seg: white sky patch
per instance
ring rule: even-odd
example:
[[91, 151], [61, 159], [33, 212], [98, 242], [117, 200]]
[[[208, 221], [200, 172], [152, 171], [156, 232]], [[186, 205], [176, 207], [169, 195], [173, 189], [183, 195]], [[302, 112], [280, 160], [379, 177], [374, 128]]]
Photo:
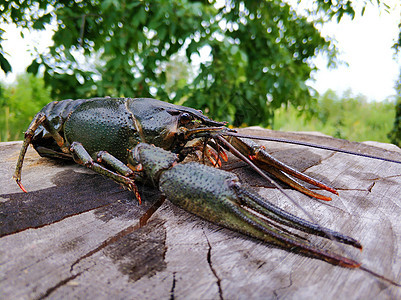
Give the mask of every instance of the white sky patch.
[[35, 48], [41, 53], [45, 52], [53, 43], [52, 38], [53, 32], [50, 26], [48, 24], [45, 30], [41, 31], [28, 31], [27, 29], [23, 30], [24, 38], [21, 37], [20, 30], [13, 24], [1, 24], [1, 28], [5, 30], [3, 48], [6, 54], [5, 56], [11, 65], [13, 71], [5, 76], [4, 72], [0, 70], [0, 80], [9, 83], [13, 82], [18, 74], [24, 73], [33, 60], [33, 56], [31, 54]]
[[[355, 94], [365, 95], [370, 100], [375, 100], [379, 101], [390, 98], [396, 94], [394, 87], [400, 73], [401, 65], [401, 59], [395, 60], [392, 47], [398, 35], [398, 25], [401, 21], [401, 5], [400, 0], [385, 0], [392, 8], [389, 14], [371, 5], [367, 6], [364, 16], [356, 15], [353, 21], [345, 15], [339, 24], [335, 21], [324, 24], [321, 30], [323, 35], [332, 37], [337, 40], [340, 52], [339, 59], [346, 62], [349, 66], [341, 65], [336, 69], [326, 69], [327, 61], [322, 55], [313, 60], [319, 70], [313, 74], [313, 80], [308, 81], [310, 85], [320, 93], [324, 93], [328, 89], [332, 89], [340, 94], [349, 89]], [[32, 60], [31, 52], [36, 47], [41, 53], [53, 43], [51, 39], [53, 32], [49, 27], [44, 31], [29, 32], [24, 29], [24, 40], [20, 35], [20, 30], [13, 25], [2, 24], [2, 28], [7, 31], [4, 37], [8, 40], [3, 42], [3, 48], [13, 68], [13, 73], [6, 76], [0, 70], [0, 80], [9, 83], [13, 82], [17, 74], [23, 73]], [[203, 48], [202, 56], [207, 56], [208, 50]]]
[[[379, 12], [378, 8], [368, 4], [364, 16], [356, 15], [353, 21], [348, 16], [344, 16], [340, 23], [334, 21], [324, 24], [322, 31], [323, 36], [331, 36], [337, 40], [340, 52], [339, 59], [346, 62], [348, 66], [344, 64], [339, 66], [335, 69], [327, 69], [327, 61], [324, 57], [320, 56], [315, 59], [314, 62], [320, 70], [313, 75], [315, 82], [309, 82], [319, 93], [324, 93], [328, 88], [340, 93], [350, 89], [355, 94], [361, 94], [366, 96], [370, 100], [382, 101], [387, 98], [390, 98], [396, 94], [394, 87], [400, 73], [401, 65], [400, 55], [397, 59], [392, 48], [398, 36], [399, 32], [398, 25], [401, 21], [401, 6], [399, 0], [395, 0], [389, 14], [383, 11]], [[393, 1], [385, 1], [390, 4]]]

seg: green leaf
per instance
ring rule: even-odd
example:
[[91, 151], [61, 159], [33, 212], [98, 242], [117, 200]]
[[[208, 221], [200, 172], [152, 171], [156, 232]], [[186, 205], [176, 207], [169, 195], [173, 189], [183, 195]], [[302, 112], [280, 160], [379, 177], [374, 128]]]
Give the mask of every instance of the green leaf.
[[127, 9], [130, 10], [134, 8], [143, 4], [143, 2], [141, 1], [131, 1], [131, 2], [127, 4]]
[[164, 40], [167, 34], [167, 29], [165, 27], [161, 27], [158, 31], [158, 35], [160, 40]]
[[31, 64], [31, 65], [27, 67], [27, 72], [35, 75], [39, 72], [38, 71], [40, 65], [35, 59]]
[[33, 29], [41, 30], [45, 29], [45, 26], [43, 25], [50, 24], [52, 17], [53, 16], [49, 13], [44, 15], [43, 16], [38, 18], [34, 23], [32, 27], [33, 27]]
[[7, 75], [7, 73], [12, 71], [12, 68], [8, 61], [3, 55], [4, 54], [0, 53], [0, 67]]
[[115, 0], [105, 0], [101, 1], [101, 8], [103, 11], [107, 11], [108, 10], [113, 8], [111, 7], [113, 7], [118, 10], [120, 9], [120, 5], [119, 1]]
[[138, 14], [136, 16], [138, 19], [139, 24], [145, 24], [146, 20], [146, 12], [144, 8], [142, 6], [139, 10]]

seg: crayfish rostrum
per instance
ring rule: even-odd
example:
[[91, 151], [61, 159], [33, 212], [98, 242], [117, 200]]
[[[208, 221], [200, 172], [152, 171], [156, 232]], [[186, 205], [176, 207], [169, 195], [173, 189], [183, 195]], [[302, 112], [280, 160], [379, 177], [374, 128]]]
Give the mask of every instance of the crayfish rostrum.
[[227, 150], [251, 164], [260, 173], [265, 175], [265, 171], [294, 188], [310, 196], [324, 200], [331, 200], [303, 186], [296, 179], [301, 180], [336, 194], [334, 189], [276, 160], [262, 147], [250, 140], [236, 136], [234, 130], [227, 128], [225, 123], [213, 121], [197, 110], [147, 98], [96, 98], [92, 99], [66, 100], [49, 103], [35, 116], [26, 133], [15, 171], [14, 177], [20, 187], [25, 191], [21, 183], [21, 170], [26, 150], [31, 143], [41, 156], [53, 158], [71, 159], [121, 184], [134, 192], [137, 199], [141, 200], [135, 181], [148, 177], [170, 201], [188, 211], [214, 223], [276, 245], [282, 248], [294, 251], [338, 265], [351, 268], [360, 267], [359, 263], [353, 260], [319, 248], [288, 229], [301, 231], [331, 239], [361, 249], [361, 244], [354, 239], [299, 218], [279, 208], [260, 196], [256, 192], [242, 184], [236, 175], [198, 162], [181, 163], [190, 153], [199, 156], [200, 160], [209, 159], [216, 166], [226, 159]]

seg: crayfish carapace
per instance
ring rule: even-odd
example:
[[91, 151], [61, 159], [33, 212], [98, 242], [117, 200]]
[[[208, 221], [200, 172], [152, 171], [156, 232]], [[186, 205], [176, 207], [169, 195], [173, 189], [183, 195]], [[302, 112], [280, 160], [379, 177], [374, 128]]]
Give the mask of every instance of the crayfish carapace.
[[198, 163], [179, 163], [190, 154], [198, 154], [201, 159], [206, 157], [216, 165], [221, 164], [221, 160], [226, 160], [225, 151], [229, 151], [252, 165], [262, 176], [266, 176], [265, 171], [299, 191], [316, 198], [324, 200], [331, 200], [328, 196], [321, 195], [300, 184], [296, 179], [301, 180], [336, 194], [334, 189], [276, 160], [262, 147], [248, 139], [240, 137], [224, 123], [211, 120], [199, 111], [194, 109], [147, 98], [96, 98], [92, 99], [68, 100], [49, 103], [36, 115], [26, 132], [14, 175], [19, 186], [25, 191], [21, 183], [21, 170], [26, 150], [30, 143], [42, 157], [71, 159], [121, 184], [134, 192], [139, 202], [141, 198], [134, 181], [148, 177], [170, 201], [190, 212], [214, 223], [276, 245], [287, 250], [294, 251], [338, 265], [351, 268], [360, 267], [360, 263], [353, 260], [319, 248], [304, 238], [290, 231], [289, 228], [324, 237], [361, 249], [361, 244], [354, 239], [299, 218], [277, 207], [264, 199], [251, 189], [241, 184], [237, 176], [231, 173]]

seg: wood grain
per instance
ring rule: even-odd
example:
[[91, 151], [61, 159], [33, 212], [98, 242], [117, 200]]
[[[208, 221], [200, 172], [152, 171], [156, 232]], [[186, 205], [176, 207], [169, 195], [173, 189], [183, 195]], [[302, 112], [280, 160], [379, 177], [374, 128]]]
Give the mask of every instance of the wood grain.
[[[30, 148], [25, 160], [22, 177], [24, 185], [30, 192], [25, 195], [11, 179], [21, 143], [0, 143], [0, 299], [78, 298], [83, 299], [127, 298], [134, 299], [228, 299], [273, 298], [320, 299], [401, 298], [401, 289], [384, 282], [360, 270], [350, 270], [286, 251], [208, 223], [174, 206], [166, 200], [152, 215], [148, 212], [160, 205], [160, 193], [142, 185], [143, 205], [138, 205], [130, 192], [123, 190], [120, 186], [77, 165], [56, 162], [40, 157]], [[340, 195], [328, 203], [314, 200], [295, 191], [287, 190], [320, 224], [358, 239], [364, 247], [362, 253], [347, 246], [345, 251], [329, 241], [315, 237], [309, 238], [318, 245], [358, 259], [365, 267], [401, 283], [401, 183], [401, 165], [305, 147], [269, 142], [262, 142], [274, 156], [286, 163], [337, 188]], [[250, 128], [243, 131], [252, 134], [292, 138], [401, 160], [399, 148], [379, 144], [389, 150], [361, 143], [353, 143], [324, 136], [301, 133], [288, 133]], [[224, 168], [238, 173], [242, 180], [255, 187], [263, 196], [284, 209], [305, 218], [295, 206], [241, 162], [232, 159]], [[147, 211], [151, 216], [145, 225], [141, 224]]]

